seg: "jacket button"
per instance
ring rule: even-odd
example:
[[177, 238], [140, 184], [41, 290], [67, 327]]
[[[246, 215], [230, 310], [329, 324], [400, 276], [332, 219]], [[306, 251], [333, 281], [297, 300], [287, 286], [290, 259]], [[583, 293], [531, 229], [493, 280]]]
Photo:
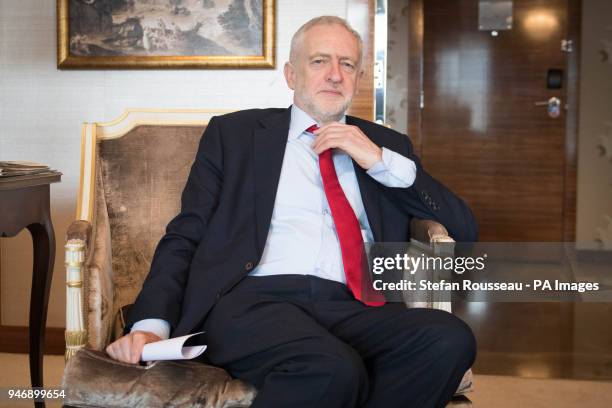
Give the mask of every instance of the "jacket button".
[[221, 297], [221, 293], [219, 292], [217, 293], [216, 294], [216, 298], [218, 301]]
[[251, 262], [247, 262], [245, 265], [245, 270], [248, 271], [252, 270], [254, 266], [255, 265]]

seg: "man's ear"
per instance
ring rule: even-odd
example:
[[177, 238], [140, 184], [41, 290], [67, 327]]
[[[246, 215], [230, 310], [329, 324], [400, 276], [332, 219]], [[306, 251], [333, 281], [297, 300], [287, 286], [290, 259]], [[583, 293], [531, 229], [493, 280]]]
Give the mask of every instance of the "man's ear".
[[290, 62], [286, 62], [284, 66], [284, 75], [288, 86], [291, 90], [295, 90], [295, 69], [291, 63]]

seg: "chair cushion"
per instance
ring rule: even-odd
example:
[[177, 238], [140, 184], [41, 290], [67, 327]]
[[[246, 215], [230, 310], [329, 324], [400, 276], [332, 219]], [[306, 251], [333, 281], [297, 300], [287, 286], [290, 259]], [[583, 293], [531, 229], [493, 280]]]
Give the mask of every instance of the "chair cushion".
[[[225, 370], [206, 364], [190, 361], [179, 362], [171, 361], [156, 362], [148, 367], [122, 363], [111, 359], [103, 352], [86, 349], [81, 349], [68, 361], [64, 374], [62, 383], [67, 392], [66, 405], [73, 407], [141, 407], [145, 408], [170, 407], [227, 408], [249, 407], [256, 394], [255, 388], [245, 382], [232, 378]], [[471, 406], [470, 400], [458, 394], [446, 407], [452, 408], [467, 407]], [[470, 370], [464, 378], [458, 392], [471, 386], [472, 375]]]
[[225, 370], [198, 362], [188, 361], [183, 362], [165, 361], [156, 362], [148, 367], [117, 362], [109, 358], [104, 352], [81, 349], [68, 361], [63, 378], [63, 387], [67, 389], [66, 405], [78, 407], [141, 407], [145, 408], [168, 407], [232, 408], [249, 407], [256, 393], [253, 387], [239, 380], [233, 379]]

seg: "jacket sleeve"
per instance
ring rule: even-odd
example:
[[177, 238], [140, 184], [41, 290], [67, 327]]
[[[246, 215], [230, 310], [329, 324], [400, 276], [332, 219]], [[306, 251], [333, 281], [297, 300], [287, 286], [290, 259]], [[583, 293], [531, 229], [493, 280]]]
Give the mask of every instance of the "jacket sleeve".
[[222, 145], [218, 119], [212, 117], [201, 139], [197, 153], [181, 197], [181, 211], [168, 225], [165, 232], [156, 249], [148, 276], [145, 280], [142, 289], [130, 311], [125, 330], [126, 334], [136, 321], [153, 318], [166, 320], [171, 327], [175, 327], [180, 317], [183, 293], [187, 280], [191, 261], [200, 242], [205, 237], [210, 218], [218, 205], [223, 179], [223, 162]]
[[409, 138], [404, 136], [405, 146], [400, 153], [414, 162], [416, 166], [416, 177], [412, 185], [406, 188], [400, 188], [382, 187], [393, 196], [392, 202], [399, 206], [401, 210], [410, 215], [418, 218], [435, 220], [445, 226], [452, 238], [459, 242], [474, 242], [478, 240], [478, 226], [473, 214], [465, 202], [441, 183], [432, 177], [422, 166], [418, 157], [414, 154]]

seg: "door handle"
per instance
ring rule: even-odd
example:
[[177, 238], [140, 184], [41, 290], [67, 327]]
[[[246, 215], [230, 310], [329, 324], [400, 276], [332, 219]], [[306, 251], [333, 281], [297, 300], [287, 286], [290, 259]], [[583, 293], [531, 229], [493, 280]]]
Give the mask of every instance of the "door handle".
[[534, 103], [535, 106], [547, 107], [547, 111], [550, 118], [556, 118], [560, 116], [561, 112], [561, 100], [556, 97], [552, 97], [546, 101], [539, 101]]

